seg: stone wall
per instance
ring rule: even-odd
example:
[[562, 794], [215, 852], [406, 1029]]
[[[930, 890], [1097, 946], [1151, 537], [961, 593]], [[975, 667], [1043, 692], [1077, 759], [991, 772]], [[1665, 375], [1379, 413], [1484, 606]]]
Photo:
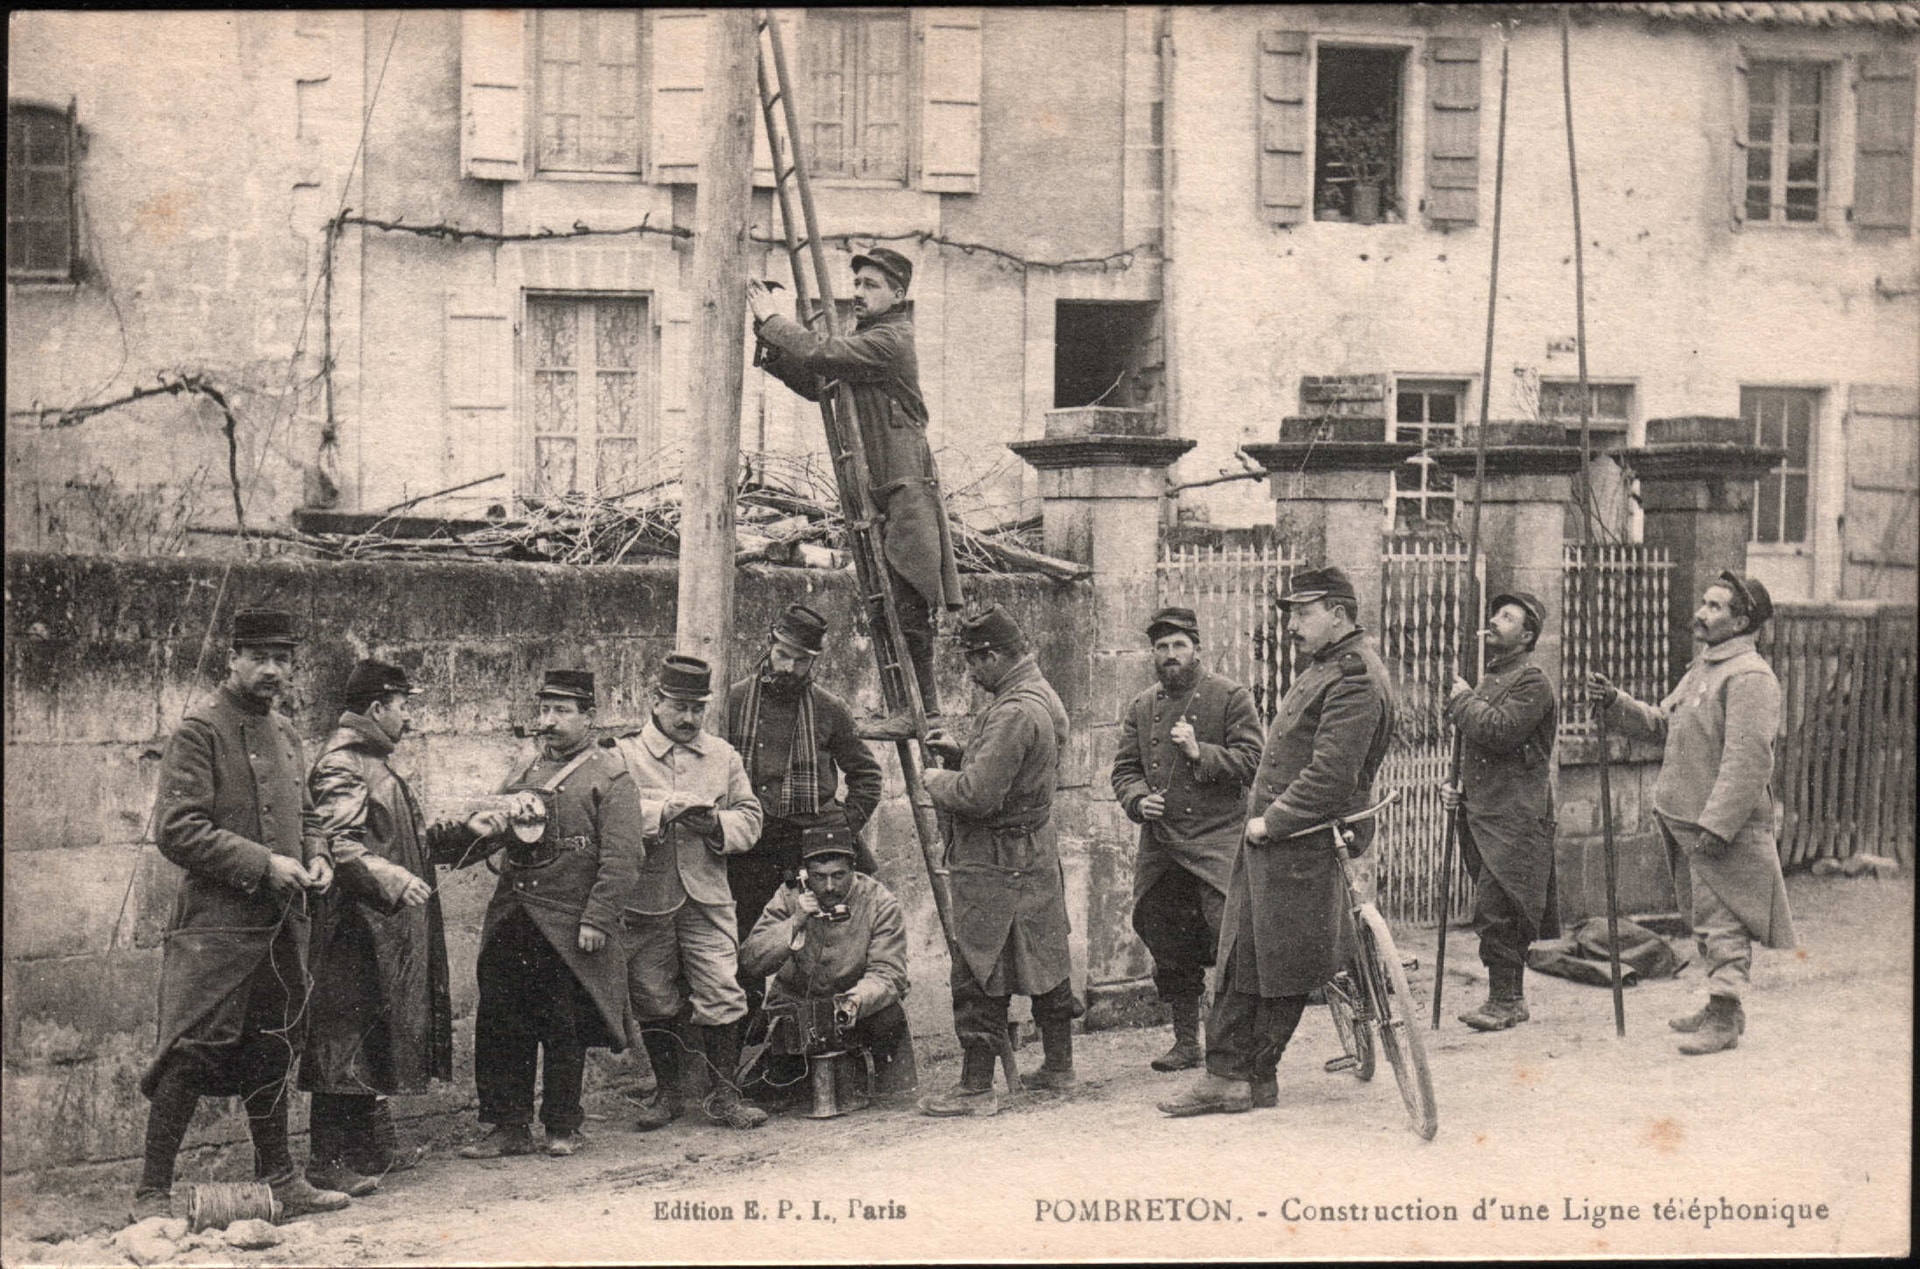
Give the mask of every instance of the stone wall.
[[[147, 1108], [135, 1085], [154, 1041], [161, 940], [181, 873], [143, 842], [163, 744], [184, 711], [211, 694], [226, 665], [220, 637], [235, 607], [268, 603], [291, 609], [308, 633], [287, 705], [312, 753], [335, 717], [334, 695], [354, 660], [371, 654], [404, 664], [426, 688], [398, 760], [432, 816], [492, 787], [530, 745], [509, 730], [530, 712], [529, 694], [544, 667], [585, 666], [598, 674], [605, 719], [643, 718], [645, 674], [671, 646], [677, 588], [672, 565], [580, 570], [531, 565], [218, 561], [204, 558], [133, 560], [17, 553], [6, 560], [4, 1064], [4, 1170], [136, 1156]], [[881, 746], [890, 792], [873, 829], [883, 877], [908, 908], [914, 987], [907, 1005], [925, 1056], [953, 1051], [944, 946], [890, 746]], [[817, 666], [821, 681], [865, 711], [879, 708], [868, 643], [850, 632], [855, 595], [850, 574], [754, 568], [739, 579], [735, 665], [748, 665], [778, 609], [799, 598], [823, 609], [839, 632]], [[1088, 796], [1105, 771], [1085, 729], [1077, 727], [1057, 807], [1080, 974], [1092, 948], [1130, 941], [1123, 904], [1114, 912], [1097, 895], [1125, 886], [1129, 855], [1093, 843]], [[1031, 579], [971, 578], [974, 598], [1005, 603], [1035, 637], [1045, 669], [1078, 724], [1088, 698], [1088, 589]], [[443, 876], [456, 1018], [456, 1083], [427, 1098], [403, 1099], [402, 1114], [460, 1110], [470, 1104], [474, 956], [491, 877], [479, 869]], [[241, 1140], [245, 1123], [234, 1110], [199, 1119], [190, 1143]], [[969, 700], [959, 657], [945, 649], [940, 667], [945, 700]]]

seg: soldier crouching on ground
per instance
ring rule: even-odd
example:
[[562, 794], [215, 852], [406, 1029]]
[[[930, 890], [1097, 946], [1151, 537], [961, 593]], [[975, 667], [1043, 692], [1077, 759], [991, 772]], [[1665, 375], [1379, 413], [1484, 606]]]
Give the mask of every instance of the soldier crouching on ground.
[[349, 1203], [348, 1194], [314, 1187], [293, 1165], [288, 1140], [289, 1075], [299, 1049], [308, 993], [309, 893], [323, 892], [334, 879], [329, 850], [306, 790], [306, 766], [293, 724], [273, 707], [291, 680], [297, 639], [289, 613], [251, 608], [234, 616], [227, 676], [214, 699], [187, 714], [164, 751], [155, 819], [161, 855], [185, 871], [165, 940], [161, 973], [158, 1047], [139, 1087], [150, 1100], [142, 1176], [134, 1198], [134, 1218], [167, 1214], [178, 1152], [202, 1095], [242, 1098], [254, 1149], [255, 1175], [269, 1185], [286, 1215], [335, 1210]]

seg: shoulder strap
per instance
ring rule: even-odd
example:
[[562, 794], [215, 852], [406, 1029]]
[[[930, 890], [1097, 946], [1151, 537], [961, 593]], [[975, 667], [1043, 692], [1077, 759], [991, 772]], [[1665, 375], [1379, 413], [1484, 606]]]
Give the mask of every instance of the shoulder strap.
[[[542, 794], [550, 796], [576, 771], [593, 756], [597, 745], [591, 743], [546, 781], [534, 788]], [[537, 758], [524, 769], [520, 775], [509, 780], [500, 788], [499, 793], [507, 792], [514, 786], [520, 784], [539, 762]]]

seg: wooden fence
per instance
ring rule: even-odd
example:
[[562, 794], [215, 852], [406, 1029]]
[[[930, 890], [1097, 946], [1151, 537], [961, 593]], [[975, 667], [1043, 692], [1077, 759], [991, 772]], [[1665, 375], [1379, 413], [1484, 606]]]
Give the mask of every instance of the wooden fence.
[[1916, 610], [1861, 601], [1819, 605], [1784, 604], [1759, 635], [1759, 646], [1780, 679], [1783, 696], [1782, 725], [1776, 748], [1774, 796], [1783, 805], [1779, 850], [1787, 867], [1864, 852], [1893, 856], [1906, 868], [1913, 867], [1915, 834]]
[[[1595, 730], [1594, 715], [1579, 688], [1591, 670], [1599, 670], [1632, 696], [1646, 701], [1662, 700], [1668, 689], [1668, 619], [1670, 562], [1664, 548], [1637, 544], [1567, 544], [1563, 551], [1563, 606], [1559, 735], [1586, 736]], [[1583, 570], [1594, 573], [1594, 606], [1588, 612]]]

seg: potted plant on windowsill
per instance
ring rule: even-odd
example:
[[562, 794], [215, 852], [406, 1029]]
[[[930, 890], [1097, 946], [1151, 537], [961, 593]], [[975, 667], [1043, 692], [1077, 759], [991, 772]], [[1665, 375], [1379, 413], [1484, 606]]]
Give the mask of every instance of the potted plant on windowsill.
[[1396, 163], [1396, 142], [1394, 130], [1385, 118], [1378, 116], [1337, 116], [1328, 120], [1320, 132], [1330, 165], [1338, 164], [1352, 181], [1352, 197], [1349, 210], [1351, 220], [1369, 225], [1380, 220], [1383, 192]]

